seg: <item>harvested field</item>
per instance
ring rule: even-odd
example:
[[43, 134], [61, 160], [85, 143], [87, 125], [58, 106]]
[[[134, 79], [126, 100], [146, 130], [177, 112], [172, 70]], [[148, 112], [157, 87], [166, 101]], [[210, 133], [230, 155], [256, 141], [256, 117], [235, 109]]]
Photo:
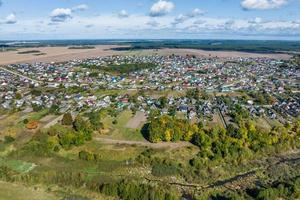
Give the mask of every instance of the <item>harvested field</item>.
[[[94, 57], [101, 56], [108, 56], [118, 54], [120, 53], [109, 49], [119, 47], [115, 45], [99, 45], [92, 49], [69, 49], [68, 45], [67, 47], [48, 47], [30, 48], [26, 48], [18, 49], [18, 51], [14, 51], [0, 52], [0, 65], [3, 65], [19, 63], [24, 63], [45, 62], [61, 62], [70, 60], [75, 59], [81, 59]], [[37, 57], [34, 53], [20, 54], [20, 52], [35, 52], [36, 50], [42, 53]]]
[[270, 54], [264, 53], [252, 53], [233, 51], [210, 51], [194, 49], [174, 49], [164, 48], [166, 49], [152, 50], [132, 51], [127, 54], [134, 55], [152, 55], [156, 54], [163, 55], [170, 55], [172, 54], [185, 56], [186, 54], [193, 55], [200, 57], [210, 57], [229, 58], [249, 57], [252, 58], [265, 58], [284, 59], [288, 59], [292, 57], [291, 55], [280, 53], [273, 53], [275, 54], [269, 53]]
[[[172, 55], [170, 54], [180, 55], [184, 56], [188, 54], [193, 55], [200, 57], [238, 58], [239, 57], [263, 58], [286, 59], [291, 58], [291, 55], [281, 53], [275, 54], [238, 52], [236, 51], [209, 51], [193, 49], [170, 49], [168, 48], [156, 50], [126, 51], [119, 51], [111, 50], [111, 48], [116, 48], [121, 46], [115, 45], [96, 45], [94, 49], [77, 48], [69, 48], [68, 46], [62, 47], [49, 47], [27, 48], [22, 48], [17, 51], [12, 51], [0, 52], [0, 65], [23, 63], [46, 62], [59, 62], [68, 61], [74, 59], [82, 59], [95, 57], [100, 56], [123, 55], [153, 55], [157, 54], [162, 55]], [[35, 52], [37, 51], [41, 52], [37, 55], [36, 53], [29, 53], [31, 52]], [[19, 52], [30, 52], [25, 54]]]

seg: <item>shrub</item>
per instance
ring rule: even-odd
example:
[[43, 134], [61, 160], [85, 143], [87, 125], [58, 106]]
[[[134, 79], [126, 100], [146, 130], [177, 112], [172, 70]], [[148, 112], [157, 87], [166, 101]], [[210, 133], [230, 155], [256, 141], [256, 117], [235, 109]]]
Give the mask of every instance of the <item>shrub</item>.
[[9, 144], [7, 143], [11, 143], [15, 141], [15, 138], [11, 136], [5, 136], [4, 139], [4, 143]]

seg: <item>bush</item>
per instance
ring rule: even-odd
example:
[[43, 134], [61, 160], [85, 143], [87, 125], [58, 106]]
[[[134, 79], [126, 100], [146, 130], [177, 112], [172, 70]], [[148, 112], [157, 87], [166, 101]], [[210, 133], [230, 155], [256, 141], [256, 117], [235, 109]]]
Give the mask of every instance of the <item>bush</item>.
[[79, 159], [87, 161], [90, 161], [97, 160], [97, 155], [86, 151], [80, 151], [79, 154]]
[[15, 141], [15, 138], [11, 136], [5, 136], [4, 139], [4, 143], [7, 144], [11, 143]]

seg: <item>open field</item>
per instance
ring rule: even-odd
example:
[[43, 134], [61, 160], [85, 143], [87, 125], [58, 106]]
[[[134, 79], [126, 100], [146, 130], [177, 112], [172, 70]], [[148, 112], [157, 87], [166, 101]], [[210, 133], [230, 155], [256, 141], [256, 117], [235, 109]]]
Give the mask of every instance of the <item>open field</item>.
[[[230, 57], [235, 58], [240, 57], [263, 58], [289, 59], [291, 55], [280, 53], [276, 54], [256, 53], [252, 53], [233, 51], [210, 51], [191, 49], [170, 49], [168, 48], [156, 50], [125, 51], [119, 51], [111, 50], [111, 48], [115, 48], [120, 46], [114, 45], [98, 45], [93, 49], [71, 49], [67, 46], [63, 47], [50, 47], [28, 48], [22, 48], [17, 51], [0, 52], [0, 65], [3, 65], [19, 63], [49, 62], [61, 62], [70, 60], [75, 59], [82, 59], [95, 57], [100, 56], [123, 55], [121, 54], [130, 55], [172, 55], [172, 54], [184, 56], [188, 54], [197, 56], [202, 57], [213, 57], [226, 58]], [[39, 54], [33, 53], [29, 53], [39, 51]], [[19, 52], [29, 52], [25, 54]]]
[[155, 50], [151, 50], [131, 51], [126, 53], [126, 54], [133, 55], [156, 55], [154, 54], [163, 55], [172, 55], [170, 54], [180, 55], [184, 56], [188, 54], [193, 55], [200, 57], [207, 57], [232, 58], [246, 57], [255, 58], [266, 58], [283, 59], [287, 59], [291, 58], [291, 55], [279, 53], [278, 54], [256, 53], [252, 53], [233, 51], [211, 51], [192, 49], [172, 49], [167, 48], [163, 49]]
[[[106, 56], [118, 54], [118, 52], [109, 49], [119, 46], [111, 45], [99, 45], [92, 49], [70, 49], [66, 46], [67, 47], [51, 47], [29, 48], [23, 48], [16, 51], [0, 52], [0, 65], [12, 64], [17, 63], [22, 63], [27, 62], [25, 63], [44, 62], [59, 62], [66, 61], [74, 59], [81, 59], [100, 56]], [[17, 52], [26, 52], [40, 51], [43, 55], [36, 55], [33, 53], [21, 54]]]

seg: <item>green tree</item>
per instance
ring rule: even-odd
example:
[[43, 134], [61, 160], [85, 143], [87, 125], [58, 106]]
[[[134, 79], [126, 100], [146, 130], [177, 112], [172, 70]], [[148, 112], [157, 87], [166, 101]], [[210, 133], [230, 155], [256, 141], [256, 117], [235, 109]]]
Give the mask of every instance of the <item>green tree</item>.
[[63, 116], [62, 121], [62, 125], [66, 125], [69, 126], [73, 124], [73, 119], [71, 113], [65, 113]]

